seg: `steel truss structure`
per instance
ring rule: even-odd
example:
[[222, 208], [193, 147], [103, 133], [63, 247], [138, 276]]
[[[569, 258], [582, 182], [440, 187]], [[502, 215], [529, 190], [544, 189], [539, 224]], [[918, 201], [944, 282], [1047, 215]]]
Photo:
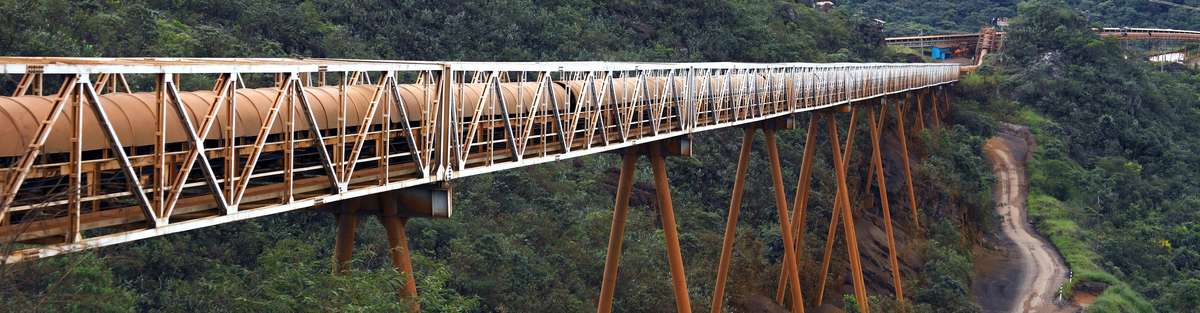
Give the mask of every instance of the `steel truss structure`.
[[[958, 81], [958, 64], [797, 63], [441, 62], [327, 59], [103, 58], [34, 58], [0, 57], [0, 73], [16, 83], [15, 93], [0, 100], [0, 130], [11, 136], [0, 145], [0, 237], [7, 245], [0, 256], [4, 262], [18, 262], [312, 207], [335, 206], [340, 213], [336, 270], [344, 272], [357, 215], [367, 210], [380, 216], [388, 230], [397, 266], [412, 275], [402, 228], [409, 217], [449, 217], [449, 187], [454, 179], [604, 152], [621, 151], [625, 154], [599, 307], [602, 313], [611, 308], [625, 215], [637, 157], [648, 154], [653, 166], [679, 311], [690, 311], [664, 162], [665, 156], [689, 154], [692, 135], [719, 128], [744, 127], [749, 138], [760, 128], [767, 136], [781, 224], [787, 248], [780, 291], [790, 290], [794, 309], [804, 310], [797, 272], [813, 146], [806, 143], [804, 170], [791, 214], [784, 190], [775, 134], [784, 121], [801, 112], [813, 112], [808, 142], [812, 144], [819, 115], [827, 121], [840, 185], [833, 225], [842, 217], [860, 305], [866, 306], [846, 179], [853, 130], [859, 111], [868, 111], [875, 151], [871, 172], [883, 173], [878, 147], [887, 109], [880, 99], [943, 98], [944, 105], [930, 104], [933, 121], [950, 106], [943, 86]], [[744, 138], [714, 306], [719, 309], [743, 178], [751, 140]], [[835, 111], [852, 112], [845, 152], [840, 146]], [[905, 142], [904, 117], [909, 100], [895, 102], [898, 136]], [[876, 180], [887, 212], [884, 175], [868, 174]], [[902, 293], [892, 244], [891, 261], [898, 294]], [[916, 226], [916, 203], [909, 174], [908, 191]], [[924, 128], [923, 104], [917, 101], [917, 128]]]

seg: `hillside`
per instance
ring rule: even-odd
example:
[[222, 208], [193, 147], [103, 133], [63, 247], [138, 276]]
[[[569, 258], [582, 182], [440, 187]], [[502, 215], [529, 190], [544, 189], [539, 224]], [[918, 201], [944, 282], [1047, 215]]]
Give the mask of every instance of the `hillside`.
[[[978, 31], [979, 27], [990, 24], [994, 17], [1017, 17], [1019, 0], [922, 1], [912, 0], [887, 1], [871, 0], [836, 1], [842, 10], [870, 18], [877, 18], [886, 21], [885, 32], [888, 36], [897, 36]], [[1072, 9], [1092, 24], [1107, 27], [1127, 27], [1169, 28], [1194, 30], [1200, 28], [1200, 11], [1156, 3], [1144, 0], [1115, 0], [1109, 1], [1067, 0], [1063, 5]], [[1200, 0], [1171, 0], [1169, 2], [1200, 8]]]
[[[821, 13], [790, 1], [688, 2], [650, 1], [642, 3], [569, 0], [541, 2], [510, 0], [444, 3], [408, 1], [306, 1], [72, 2], [68, 1], [0, 2], [0, 37], [0, 55], [269, 57], [282, 56], [459, 60], [804, 61], [809, 62], [904, 60], [878, 45], [882, 37], [866, 19], [839, 11]], [[352, 275], [329, 275], [335, 223], [328, 212], [313, 210], [236, 223], [0, 269], [0, 306], [36, 311], [83, 312], [125, 312], [400, 311], [394, 292], [402, 281], [390, 266], [379, 224], [366, 221], [360, 230]], [[613, 155], [602, 155], [465, 179], [456, 184], [455, 217], [445, 220], [413, 220], [408, 226], [423, 309], [433, 312], [575, 312], [592, 310], [599, 285], [618, 161]], [[920, 193], [924, 236], [899, 233], [912, 311], [977, 312], [964, 286], [970, 284], [970, 249], [990, 218], [987, 213], [989, 175], [981, 157], [982, 138], [956, 126], [923, 134], [913, 150], [915, 177]], [[731, 130], [699, 138], [695, 158], [672, 159], [668, 164], [695, 309], [705, 311], [712, 288], [739, 132]], [[744, 307], [753, 296], [773, 296], [782, 248], [764, 157], [752, 161], [730, 286], [731, 305]], [[674, 308], [648, 175], [639, 175], [626, 235], [617, 306], [629, 311], [659, 312]], [[869, 192], [855, 206], [861, 212], [864, 256], [877, 309], [897, 308], [886, 279], [886, 256], [879, 237], [881, 218], [870, 205]], [[824, 236], [833, 193], [832, 171], [827, 165], [816, 172], [803, 276], [815, 278]], [[790, 177], [798, 173], [804, 130], [782, 132], [784, 171]], [[839, 248], [826, 303], [845, 305], [844, 253]], [[859, 128], [851, 167], [865, 169], [868, 155], [865, 121]], [[900, 168], [895, 139], [884, 140], [888, 169]], [[826, 150], [814, 163], [829, 164]], [[896, 172], [888, 172], [890, 182], [902, 181]], [[9, 91], [15, 82], [2, 82], [0, 90]], [[905, 206], [893, 205], [894, 212], [909, 212]], [[900, 184], [892, 183], [892, 194], [900, 194]], [[951, 121], [971, 119], [955, 113]], [[861, 180], [850, 186], [863, 191]]]
[[1074, 281], [1066, 286], [1066, 290], [1085, 297], [1098, 296], [1087, 310], [1093, 312], [1190, 312], [1200, 305], [1199, 263], [1195, 263], [1200, 235], [1196, 228], [1195, 198], [1200, 184], [1191, 174], [1198, 170], [1197, 129], [1200, 88], [1200, 74], [1181, 67], [1152, 65], [1128, 56], [1140, 53], [1114, 40], [1102, 40], [1088, 29], [1097, 23], [1056, 1], [1037, 1], [1021, 4], [1020, 18], [1015, 21], [1004, 54], [991, 57], [979, 74], [962, 78], [963, 95], [969, 96], [960, 105], [980, 107], [979, 119], [1029, 125], [1038, 144], [1028, 168], [1030, 180], [1029, 211], [1037, 229], [1057, 246], [1074, 273]]

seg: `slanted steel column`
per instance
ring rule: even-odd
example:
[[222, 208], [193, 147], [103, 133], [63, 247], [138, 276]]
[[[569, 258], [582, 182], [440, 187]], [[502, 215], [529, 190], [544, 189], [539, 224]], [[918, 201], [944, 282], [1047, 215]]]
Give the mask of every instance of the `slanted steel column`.
[[[901, 302], [905, 301], [902, 282], [899, 269], [897, 255], [886, 184], [886, 177], [882, 163], [882, 153], [880, 147], [880, 137], [883, 124], [878, 123], [883, 120], [877, 116], [872, 108], [868, 113], [870, 119], [872, 147], [872, 159], [873, 167], [879, 175], [875, 177], [884, 219], [885, 233], [886, 231], [889, 254], [889, 258], [896, 299]], [[886, 113], [886, 106], [881, 106], [881, 113]]]
[[917, 212], [917, 207], [911, 172], [909, 156], [909, 151], [907, 141], [907, 133], [905, 125], [902, 103], [896, 103], [897, 136], [901, 145], [901, 154], [904, 172], [906, 180], [909, 203], [911, 211], [913, 228], [915, 233], [920, 233], [919, 216]]
[[[862, 194], [864, 199], [869, 198], [870, 189], [872, 185], [871, 181], [875, 180], [875, 167], [871, 166], [868, 166], [868, 171], [865, 182], [862, 187], [864, 188], [860, 194], [861, 196]], [[871, 126], [882, 129], [886, 119], [882, 118], [885, 117], [887, 111], [884, 100], [881, 98], [877, 99], [878, 103], [873, 103], [874, 105], [878, 105], [882, 108], [879, 114], [880, 117], [875, 125]]]
[[836, 120], [836, 116], [828, 115], [828, 127], [832, 143], [831, 148], [833, 152], [838, 180], [839, 197], [838, 201], [842, 203], [841, 208], [844, 215], [843, 224], [846, 234], [846, 240], [853, 278], [856, 296], [861, 312], [870, 312], [859, 256], [856, 232], [853, 216], [853, 211], [849, 202], [847, 183], [846, 184], [847, 170], [842, 157]]
[[941, 122], [941, 118], [938, 107], [940, 106], [939, 99], [942, 89], [939, 85], [931, 94], [931, 103], [930, 108], [933, 120], [931, 124], [936, 128], [940, 126]]
[[690, 313], [691, 309], [684, 268], [670, 193], [663, 152], [661, 146], [654, 146], [650, 152], [650, 158], [654, 174], [656, 191], [659, 203], [661, 220], [667, 246], [667, 251], [676, 303], [677, 312]]
[[636, 147], [626, 148], [623, 156], [622, 167], [619, 178], [615, 205], [603, 277], [600, 296], [597, 309], [597, 313], [609, 313], [612, 309], [612, 300], [614, 295], [620, 256], [622, 249], [623, 234], [628, 210], [628, 204], [634, 181], [639, 153]]
[[946, 115], [947, 114], [952, 110], [951, 105], [953, 98], [953, 93], [948, 90], [945, 93], [944, 103], [944, 107], [943, 111]]
[[715, 287], [711, 305], [711, 313], [719, 313], [723, 309], [724, 291], [729, 270], [733, 244], [736, 236], [736, 226], [741, 205], [745, 179], [748, 169], [748, 164], [755, 134], [754, 126], [748, 126], [744, 130], [732, 192], [721, 252], [719, 261]]
[[804, 304], [797, 267], [798, 263], [790, 224], [788, 218], [788, 206], [782, 178], [781, 165], [776, 136], [775, 128], [765, 128], [764, 132], [770, 161], [779, 221], [785, 248], [784, 264], [783, 271], [788, 273], [791, 287], [790, 294], [793, 300], [791, 312], [796, 313], [804, 313], [803, 304]]
[[919, 131], [926, 129], [926, 125], [924, 121], [924, 113], [923, 109], [924, 103], [924, 99], [928, 92], [927, 90], [922, 90], [917, 92], [916, 96], [917, 100], [916, 103], [916, 112], [915, 119], [916, 117], [917, 126], [916, 130]]
[[[842, 204], [839, 199], [843, 196], [842, 189], [835, 192], [835, 198], [833, 212], [831, 212], [831, 219], [827, 233], [827, 238], [822, 261], [821, 271], [819, 275], [818, 296], [816, 299], [816, 303], [819, 307], [823, 302], [825, 288], [831, 263], [832, 250], [838, 234], [837, 225], [842, 214]], [[844, 153], [835, 154], [838, 158], [832, 162], [836, 170], [844, 171], [849, 163], [852, 153], [853, 141], [857, 123], [857, 108], [850, 107], [851, 115], [850, 120]], [[840, 135], [836, 128], [828, 133], [831, 142], [836, 139], [840, 141]], [[831, 122], [836, 122], [833, 113], [827, 115]]]
[[[678, 312], [691, 313], [691, 307], [686, 282], [686, 277], [670, 193], [665, 164], [665, 153], [670, 153], [664, 144], [656, 143], [647, 147], [653, 171], [661, 218], [667, 247], [666, 248], [671, 274], [675, 299]], [[609, 243], [597, 312], [604, 313], [611, 312], [624, 229], [637, 161], [641, 151], [636, 147], [626, 148], [624, 154], [622, 168], [618, 184], [618, 189]]]
[[[790, 222], [795, 240], [795, 251], [797, 251], [797, 268], [799, 268], [799, 258], [804, 255], [804, 240], [806, 217], [806, 212], [811, 182], [811, 174], [812, 160], [816, 145], [816, 134], [819, 115], [812, 114], [808, 125], [800, 175], [793, 202], [793, 208]], [[781, 273], [778, 280], [776, 299], [776, 303], [783, 303], [787, 285], [787, 277], [790, 273]], [[793, 300], [794, 304], [799, 300]]]

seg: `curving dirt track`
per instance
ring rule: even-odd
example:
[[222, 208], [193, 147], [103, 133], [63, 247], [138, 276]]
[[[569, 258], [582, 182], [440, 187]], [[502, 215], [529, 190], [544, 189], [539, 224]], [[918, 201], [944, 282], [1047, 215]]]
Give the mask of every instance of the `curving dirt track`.
[[976, 292], [988, 293], [999, 290], [996, 294], [976, 294], [977, 298], [988, 312], [1074, 312], [1078, 310], [1074, 305], [1057, 300], [1058, 289], [1065, 279], [1068, 270], [1052, 245], [1034, 231], [1028, 219], [1025, 205], [1028, 187], [1025, 172], [1025, 157], [1028, 146], [1026, 141], [1012, 131], [1006, 131], [1000, 136], [988, 140], [984, 148], [992, 165], [997, 181], [994, 189], [997, 214], [1002, 218], [1000, 239], [1009, 241], [1002, 245], [1004, 249], [1001, 263], [1008, 263], [1006, 267], [1014, 267], [1001, 273], [993, 273], [995, 277], [980, 277], [980, 279], [992, 279], [998, 282], [981, 282], [982, 287], [976, 287]]

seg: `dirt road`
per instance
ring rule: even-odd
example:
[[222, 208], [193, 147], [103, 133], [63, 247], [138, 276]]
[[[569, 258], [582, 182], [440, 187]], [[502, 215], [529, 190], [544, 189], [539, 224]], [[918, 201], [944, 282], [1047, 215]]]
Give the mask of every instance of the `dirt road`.
[[[1067, 268], [1053, 247], [1033, 230], [1029, 222], [1025, 205], [1027, 194], [1027, 183], [1025, 174], [1024, 157], [1026, 149], [1025, 141], [1013, 134], [1007, 134], [989, 140], [985, 145], [985, 149], [992, 164], [997, 180], [994, 190], [996, 198], [997, 212], [1002, 218], [1002, 236], [1011, 241], [1006, 254], [1017, 268], [1009, 273], [1005, 288], [1012, 290], [1006, 296], [1016, 297], [1011, 299], [993, 299], [991, 311], [998, 312], [1072, 312], [1076, 309], [1068, 304], [1061, 305], [1056, 301], [1058, 288], [1066, 278]], [[977, 297], [984, 298], [997, 295], [977, 295]]]

